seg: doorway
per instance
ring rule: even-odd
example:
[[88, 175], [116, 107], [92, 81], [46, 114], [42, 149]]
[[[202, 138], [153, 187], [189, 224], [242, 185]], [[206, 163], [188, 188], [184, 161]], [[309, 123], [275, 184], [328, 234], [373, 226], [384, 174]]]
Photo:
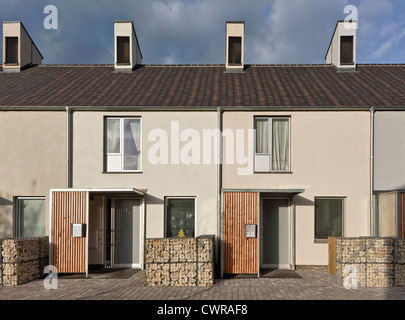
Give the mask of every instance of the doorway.
[[291, 227], [290, 198], [262, 198], [261, 201], [261, 240], [261, 268], [268, 269], [272, 268], [283, 269], [291, 269]]
[[130, 268], [141, 268], [141, 247], [142, 243], [141, 216], [141, 202], [140, 198], [120, 197], [94, 196], [89, 208], [89, 265], [104, 267], [115, 269]]

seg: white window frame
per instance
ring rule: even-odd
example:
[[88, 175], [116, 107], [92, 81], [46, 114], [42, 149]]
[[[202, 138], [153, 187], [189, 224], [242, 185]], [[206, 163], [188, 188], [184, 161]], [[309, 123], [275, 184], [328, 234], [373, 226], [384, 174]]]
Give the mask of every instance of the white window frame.
[[[142, 157], [143, 153], [142, 140], [142, 118], [135, 116], [122, 117], [118, 116], [109, 116], [104, 118], [104, 164], [105, 172], [109, 173], [120, 172], [142, 172]], [[136, 119], [140, 121], [140, 150], [139, 161], [139, 169], [133, 170], [125, 170], [124, 167], [124, 121], [132, 119]], [[120, 153], [107, 153], [106, 124], [108, 119], [120, 119]], [[120, 170], [109, 169], [108, 161], [113, 159], [118, 158], [115, 160], [120, 160]]]
[[[268, 119], [268, 139], [269, 143], [268, 148], [269, 153], [256, 153], [257, 132], [254, 137], [254, 173], [264, 173], [291, 172], [291, 116], [255, 116], [253, 123], [255, 131], [256, 129], [256, 119]], [[288, 169], [284, 170], [274, 170], [272, 167], [272, 155], [273, 145], [272, 127], [274, 119], [279, 120], [288, 120], [289, 132], [289, 156]]]
[[[17, 237], [22, 237], [22, 235], [20, 235], [20, 225], [19, 204], [19, 200], [43, 200], [45, 205], [44, 216], [45, 220], [46, 218], [46, 197], [44, 196], [18, 196], [14, 197], [14, 228], [13, 226], [14, 231], [14, 235]], [[46, 222], [44, 219], [44, 230], [45, 228], [43, 237], [44, 236], [46, 235]]]
[[180, 200], [187, 199], [194, 199], [194, 237], [197, 237], [197, 197], [193, 196], [169, 196], [164, 198], [164, 237], [167, 238], [168, 236], [167, 228], [168, 224], [168, 219], [167, 215], [168, 213], [167, 211], [169, 200], [174, 199]]

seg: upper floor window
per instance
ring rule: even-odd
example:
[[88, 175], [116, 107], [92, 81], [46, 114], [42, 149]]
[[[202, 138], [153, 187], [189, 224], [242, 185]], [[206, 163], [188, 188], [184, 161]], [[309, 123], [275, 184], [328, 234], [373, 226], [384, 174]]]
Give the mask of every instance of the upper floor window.
[[105, 162], [106, 172], [141, 171], [141, 118], [123, 118], [109, 117], [105, 119]]
[[5, 46], [6, 44], [5, 53], [5, 63], [8, 64], [18, 64], [18, 37], [6, 37], [5, 40]]
[[255, 144], [255, 172], [290, 171], [290, 119], [283, 117], [256, 117], [255, 122], [256, 135]]

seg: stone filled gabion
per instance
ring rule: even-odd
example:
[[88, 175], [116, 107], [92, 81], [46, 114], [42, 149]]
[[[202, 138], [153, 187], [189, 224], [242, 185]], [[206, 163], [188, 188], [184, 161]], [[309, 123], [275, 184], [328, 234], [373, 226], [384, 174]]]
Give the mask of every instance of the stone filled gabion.
[[212, 286], [214, 283], [214, 274], [213, 270], [214, 258], [214, 236], [206, 236], [195, 238], [175, 238], [153, 239], [147, 239], [145, 244], [146, 282], [148, 286]]
[[0, 270], [1, 286], [14, 286], [26, 283], [39, 278], [43, 275], [43, 270], [48, 263], [49, 247], [49, 237], [38, 237], [36, 238], [26, 238], [4, 239], [0, 240], [1, 244], [1, 266]]
[[361, 287], [380, 287], [405, 286], [405, 239], [389, 238], [336, 238], [336, 277], [337, 283], [343, 286], [352, 288]]

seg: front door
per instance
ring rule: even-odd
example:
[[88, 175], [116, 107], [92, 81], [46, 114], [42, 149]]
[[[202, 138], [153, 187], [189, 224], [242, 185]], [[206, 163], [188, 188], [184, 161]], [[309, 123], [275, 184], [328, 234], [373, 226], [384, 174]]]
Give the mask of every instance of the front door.
[[111, 265], [114, 268], [141, 268], [141, 230], [140, 199], [133, 199], [117, 198], [111, 200], [111, 249], [110, 253]]
[[263, 198], [261, 205], [262, 210], [261, 237], [261, 268], [290, 268], [290, 221], [289, 198]]

